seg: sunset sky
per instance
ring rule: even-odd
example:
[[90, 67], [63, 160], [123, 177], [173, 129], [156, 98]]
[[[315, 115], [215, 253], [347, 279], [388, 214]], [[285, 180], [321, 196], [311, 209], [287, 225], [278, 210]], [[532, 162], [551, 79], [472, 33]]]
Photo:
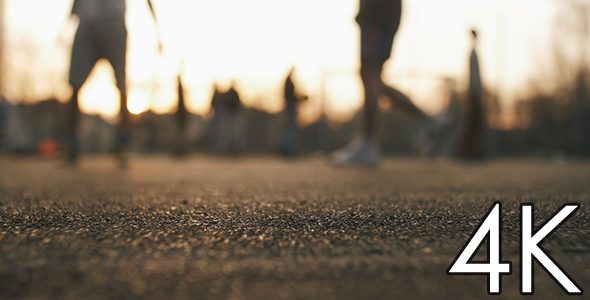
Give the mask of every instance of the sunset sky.
[[[225, 86], [234, 78], [245, 104], [275, 112], [282, 109], [281, 90], [289, 66], [296, 66], [296, 83], [302, 92], [310, 95], [310, 101], [302, 109], [302, 117], [310, 120], [317, 116], [323, 106], [328, 115], [335, 118], [347, 118], [362, 106], [362, 92], [358, 71], [359, 66], [358, 51], [359, 31], [354, 19], [358, 9], [358, 0], [221, 0], [211, 1], [189, 0], [153, 0], [161, 28], [164, 50], [162, 57], [158, 54], [156, 44], [156, 29], [145, 0], [128, 0], [127, 23], [129, 32], [128, 51], [128, 74], [130, 109], [135, 112], [151, 109], [158, 113], [166, 113], [175, 107], [175, 82], [181, 61], [185, 62], [183, 80], [188, 91], [188, 106], [192, 112], [203, 114], [208, 111], [213, 81]], [[430, 113], [437, 113], [445, 103], [441, 93], [442, 77], [455, 77], [461, 90], [465, 88], [470, 48], [469, 31], [474, 26], [480, 33], [480, 61], [485, 88], [500, 94], [503, 106], [508, 109], [514, 100], [526, 93], [531, 78], [544, 71], [543, 64], [551, 55], [551, 35], [557, 2], [550, 0], [446, 0], [404, 0], [404, 14], [391, 59], [386, 65], [384, 79], [406, 93], [421, 107]], [[10, 99], [42, 99], [56, 95], [61, 101], [68, 98], [67, 74], [75, 24], [66, 22], [72, 4], [72, 0], [5, 0], [6, 48], [7, 71], [13, 66], [26, 66], [25, 70], [6, 75], [6, 96]], [[99, 113], [107, 117], [117, 115], [118, 104], [112, 71], [107, 63], [100, 63], [81, 92], [82, 110], [88, 113]]]

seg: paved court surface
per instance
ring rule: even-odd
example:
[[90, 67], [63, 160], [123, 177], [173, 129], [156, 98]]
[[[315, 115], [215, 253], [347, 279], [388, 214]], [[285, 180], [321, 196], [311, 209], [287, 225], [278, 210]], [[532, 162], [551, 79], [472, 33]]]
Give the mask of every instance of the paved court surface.
[[[192, 157], [181, 161], [163, 157], [136, 157], [128, 171], [118, 170], [110, 157], [86, 156], [77, 170], [57, 167], [57, 162], [33, 158], [0, 157], [0, 299], [473, 299], [488, 298], [486, 276], [447, 276], [445, 271], [494, 201], [503, 202], [503, 259], [513, 261], [513, 275], [502, 277], [503, 294], [495, 299], [519, 298], [519, 204], [525, 202], [535, 203], [535, 218], [539, 225], [565, 202], [578, 202], [583, 206], [542, 245], [586, 292], [581, 298], [590, 297], [590, 162], [575, 161], [558, 163], [539, 160], [498, 160], [480, 164], [404, 159], [388, 160], [376, 170], [331, 167], [319, 158], [286, 161], [275, 158], [245, 158], [236, 160], [205, 157]], [[565, 299], [567, 294], [537, 265], [533, 299]]]

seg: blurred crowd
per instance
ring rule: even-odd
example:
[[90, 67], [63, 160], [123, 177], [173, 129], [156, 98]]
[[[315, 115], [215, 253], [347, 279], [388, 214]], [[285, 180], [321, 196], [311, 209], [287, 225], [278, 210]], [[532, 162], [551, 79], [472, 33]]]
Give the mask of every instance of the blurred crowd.
[[[240, 155], [248, 153], [276, 153], [290, 158], [317, 152], [326, 153], [335, 165], [377, 165], [383, 155], [422, 155], [430, 157], [442, 156], [470, 160], [477, 160], [499, 155], [590, 156], [590, 94], [586, 72], [582, 67], [569, 94], [556, 99], [551, 96], [538, 96], [515, 105], [516, 126], [506, 130], [489, 125], [497, 118], [494, 95], [488, 92], [480, 74], [478, 50], [478, 31], [466, 28], [466, 38], [471, 40], [470, 56], [465, 58], [469, 63], [467, 90], [458, 92], [454, 78], [445, 78], [444, 83], [446, 109], [433, 117], [418, 108], [411, 99], [394, 87], [384, 83], [382, 79], [383, 64], [390, 59], [403, 11], [402, 0], [359, 0], [359, 10], [356, 20], [360, 29], [360, 75], [364, 89], [364, 106], [355, 119], [346, 124], [336, 124], [323, 117], [303, 129], [298, 122], [299, 107], [309, 98], [297, 88], [297, 71], [294, 67], [286, 71], [284, 79], [284, 112], [273, 114], [244, 106], [240, 98], [240, 83], [234, 81], [226, 90], [214, 84], [210, 113], [206, 116], [194, 115], [187, 110], [181, 70], [177, 78], [178, 108], [173, 114], [158, 115], [149, 111], [134, 116], [127, 110], [126, 63], [127, 31], [125, 25], [125, 0], [75, 0], [70, 14], [80, 20], [72, 50], [69, 82], [73, 90], [72, 100], [65, 104], [53, 100], [31, 105], [12, 105], [6, 101], [0, 102], [0, 148], [19, 153], [38, 153], [45, 156], [60, 156], [66, 164], [75, 165], [81, 153], [94, 152], [113, 152], [122, 167], [127, 165], [130, 153], [169, 153], [181, 157], [196, 152], [210, 152], [217, 155]], [[107, 59], [114, 69], [122, 107], [117, 124], [112, 124], [96, 116], [80, 114], [78, 94], [99, 59]], [[389, 101], [389, 110], [377, 105], [382, 97]], [[149, 7], [156, 23], [157, 12], [148, 0]]]

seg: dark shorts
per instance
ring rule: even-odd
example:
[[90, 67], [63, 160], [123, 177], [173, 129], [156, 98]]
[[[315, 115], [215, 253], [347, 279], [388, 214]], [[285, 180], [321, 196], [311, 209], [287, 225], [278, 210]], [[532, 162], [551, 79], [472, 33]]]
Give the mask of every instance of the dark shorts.
[[368, 24], [370, 25], [360, 25], [361, 31], [361, 61], [366, 62], [383, 63], [390, 58], [394, 39], [396, 32], [394, 31], [384, 31], [378, 26]]
[[116, 79], [117, 86], [121, 92], [126, 92], [126, 70], [127, 32], [124, 20], [112, 20], [114, 21], [96, 22], [81, 22], [76, 33], [72, 50], [69, 82], [75, 88], [81, 88], [98, 60], [104, 58], [108, 60], [113, 67]]

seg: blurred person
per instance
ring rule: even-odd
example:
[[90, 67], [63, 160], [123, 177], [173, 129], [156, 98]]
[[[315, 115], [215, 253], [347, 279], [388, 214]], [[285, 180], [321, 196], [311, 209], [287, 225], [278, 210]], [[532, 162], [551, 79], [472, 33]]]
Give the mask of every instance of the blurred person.
[[[117, 128], [116, 151], [120, 166], [125, 167], [128, 159], [129, 145], [131, 139], [130, 114], [127, 108], [126, 65], [127, 39], [127, 30], [125, 24], [126, 5], [125, 0], [74, 0], [71, 13], [71, 17], [75, 15], [79, 20], [79, 25], [75, 36], [72, 50], [69, 82], [73, 89], [72, 99], [68, 102], [66, 131], [67, 136], [64, 148], [66, 162], [72, 165], [76, 163], [79, 155], [79, 143], [76, 131], [78, 126], [80, 114], [78, 100], [79, 92], [98, 60], [104, 58], [109, 61], [114, 70], [116, 80], [116, 84], [120, 94], [120, 103], [119, 124]], [[152, 16], [156, 22], [156, 19], [151, 0], [147, 0]], [[161, 43], [158, 35], [158, 45], [161, 52]]]
[[228, 106], [230, 114], [231, 129], [232, 139], [232, 154], [237, 155], [243, 154], [246, 150], [246, 126], [245, 121], [244, 110], [238, 93], [235, 88], [235, 82], [232, 82], [230, 89], [226, 94], [226, 99]]
[[213, 115], [211, 122], [210, 129], [211, 151], [216, 154], [220, 154], [225, 147], [223, 137], [221, 133], [225, 132], [222, 119], [225, 118], [225, 114], [224, 110], [222, 103], [223, 93], [219, 89], [218, 84], [213, 84], [214, 91], [213, 95], [211, 99], [211, 106], [210, 111]]
[[589, 119], [590, 113], [590, 92], [588, 88], [587, 78], [585, 70], [581, 70], [577, 76], [577, 80], [575, 96], [574, 130], [575, 142], [575, 154], [581, 156], [586, 156], [590, 155], [589, 147], [590, 123]]
[[441, 115], [445, 120], [447, 124], [440, 130], [438, 135], [432, 138], [436, 141], [433, 143], [432, 155], [445, 156], [451, 156], [456, 155], [461, 135], [461, 126], [463, 122], [463, 109], [461, 104], [462, 102], [457, 89], [456, 79], [448, 77], [444, 79], [444, 87], [448, 96], [448, 101], [446, 109]]
[[298, 104], [303, 101], [308, 100], [307, 96], [297, 93], [292, 78], [295, 68], [292, 66], [285, 82], [284, 89], [286, 119], [286, 126], [283, 135], [283, 139], [281, 147], [281, 154], [288, 156], [295, 156], [297, 153], [296, 144], [297, 146], [297, 139], [299, 131], [299, 127], [297, 123]]
[[0, 149], [6, 148], [8, 145], [7, 146], [9, 124], [10, 122], [10, 118], [12, 110], [7, 101], [1, 97], [0, 98]]
[[377, 137], [378, 121], [378, 97], [384, 94], [392, 101], [394, 108], [402, 111], [420, 123], [425, 130], [422, 135], [423, 145], [427, 152], [429, 148], [428, 138], [435, 131], [437, 122], [422, 111], [405, 95], [392, 87], [388, 86], [383, 82], [381, 77], [384, 63], [390, 58], [395, 36], [399, 28], [402, 14], [402, 0], [360, 0], [360, 8], [356, 20], [361, 30], [361, 65], [360, 74], [364, 88], [364, 106], [362, 126], [353, 139], [348, 145], [332, 154], [332, 162], [338, 165], [356, 164], [374, 166], [380, 161], [381, 152]]
[[482, 146], [482, 138], [485, 127], [485, 117], [482, 97], [484, 91], [481, 78], [477, 50], [477, 33], [474, 28], [471, 32], [472, 48], [470, 57], [469, 70], [469, 83], [468, 100], [466, 104], [465, 115], [465, 119], [462, 126], [462, 135], [458, 153], [458, 157], [465, 159], [479, 159], [483, 157]]
[[177, 77], [178, 85], [177, 89], [178, 97], [178, 106], [177, 110], [174, 115], [174, 118], [176, 122], [177, 135], [176, 138], [173, 151], [176, 156], [180, 157], [185, 156], [188, 150], [186, 143], [186, 137], [187, 125], [188, 119], [190, 114], [186, 108], [185, 103], [185, 95], [181, 77], [182, 69], [181, 67], [181, 71]]
[[232, 82], [229, 90], [225, 92], [221, 92], [216, 84], [215, 89], [211, 104], [211, 108], [215, 111], [212, 123], [212, 149], [215, 154], [221, 154], [227, 151], [229, 146], [232, 154], [236, 155], [244, 153], [246, 149], [245, 122], [243, 113], [243, 109], [239, 95], [235, 88], [235, 82]]

